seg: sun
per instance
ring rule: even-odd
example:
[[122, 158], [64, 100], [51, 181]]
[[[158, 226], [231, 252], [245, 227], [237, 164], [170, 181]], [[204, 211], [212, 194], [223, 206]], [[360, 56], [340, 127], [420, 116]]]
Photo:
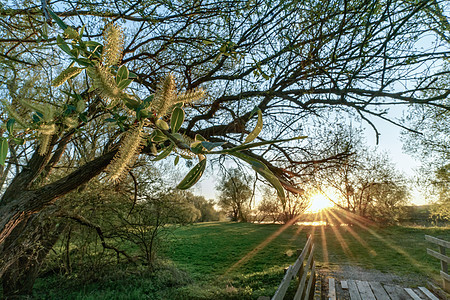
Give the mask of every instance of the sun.
[[326, 196], [320, 193], [318, 193], [311, 196], [311, 203], [310, 207], [306, 210], [306, 212], [311, 213], [316, 213], [325, 209], [333, 207], [334, 205]]

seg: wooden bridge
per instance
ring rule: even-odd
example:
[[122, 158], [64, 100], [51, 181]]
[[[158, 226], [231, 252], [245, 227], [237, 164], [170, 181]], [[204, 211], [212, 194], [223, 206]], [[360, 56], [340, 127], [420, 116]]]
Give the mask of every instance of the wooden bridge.
[[330, 300], [342, 299], [361, 300], [436, 300], [440, 299], [425, 287], [411, 288], [405, 288], [397, 285], [385, 284], [378, 282], [372, 282], [356, 280], [343, 280], [337, 283], [334, 278], [329, 278], [329, 291], [327, 299]]
[[[291, 282], [294, 278], [298, 277], [298, 285], [293, 299], [314, 300], [324, 299], [324, 297], [329, 300], [345, 299], [356, 300], [435, 300], [446, 299], [445, 295], [440, 298], [425, 287], [412, 288], [378, 282], [357, 280], [342, 280], [338, 281], [334, 278], [328, 278], [328, 294], [324, 295], [320, 284], [316, 284], [317, 279], [314, 258], [314, 244], [311, 236], [309, 236], [304, 248], [298, 251], [298, 257], [295, 263], [285, 270], [285, 275], [281, 283], [273, 297], [261, 297], [257, 300], [283, 300]], [[450, 247], [450, 243], [430, 236], [425, 236], [426, 240], [439, 246], [439, 252], [427, 248], [427, 253], [441, 260], [441, 274], [443, 281], [443, 288], [448, 291], [450, 278], [448, 274], [448, 268], [449, 258], [446, 254], [445, 249]]]

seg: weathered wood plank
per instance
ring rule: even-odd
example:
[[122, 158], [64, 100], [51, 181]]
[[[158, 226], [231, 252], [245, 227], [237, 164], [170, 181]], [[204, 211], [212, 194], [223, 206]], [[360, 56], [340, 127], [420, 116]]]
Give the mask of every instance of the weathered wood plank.
[[419, 287], [419, 288], [429, 299], [434, 300], [439, 300], [436, 296], [431, 293], [427, 288], [423, 287]]
[[299, 287], [298, 288], [295, 295], [294, 294], [294, 299], [301, 299], [301, 297], [304, 291], [305, 287], [308, 270], [309, 270], [313, 262], [313, 255], [315, 246], [314, 243], [311, 247], [311, 249], [309, 255], [308, 260], [305, 266], [305, 270], [300, 279]]
[[329, 278], [329, 285], [328, 300], [336, 300], [336, 296], [335, 279], [333, 278]]
[[411, 299], [408, 294], [404, 291], [404, 289], [399, 286], [389, 285], [384, 285], [384, 289], [385, 289], [389, 296], [392, 300], [411, 300]]
[[447, 256], [433, 250], [427, 248], [427, 253], [432, 256], [446, 263], [450, 263], [450, 257]]
[[315, 281], [315, 268], [316, 266], [314, 261], [312, 266], [310, 276], [308, 282], [306, 291], [303, 299], [306, 300], [313, 298], [311, 297], [313, 292], [312, 289], [312, 287]]
[[272, 298], [272, 300], [283, 300], [284, 297], [289, 286], [290, 282], [292, 279], [293, 267], [291, 266], [290, 265], [288, 269], [285, 274], [285, 275], [282, 280], [282, 281], [277, 290]]
[[441, 246], [448, 248], [450, 248], [450, 242], [433, 237], [434, 236], [425, 235], [425, 239], [428, 241]]
[[[448, 263], [450, 262], [441, 260], [441, 270], [446, 273], [448, 274]], [[446, 257], [449, 259], [448, 256], [446, 256], [446, 248], [442, 246], [439, 246], [440, 252], [440, 254]]]
[[297, 259], [293, 266], [293, 276], [296, 276], [298, 272], [303, 265], [303, 262], [305, 258], [310, 252], [312, 248], [312, 236], [310, 235], [300, 255]]
[[423, 300], [410, 288], [404, 288], [404, 289], [409, 295], [414, 300]]
[[380, 282], [370, 282], [369, 284], [377, 300], [391, 300], [391, 299], [383, 287]]
[[342, 289], [348, 289], [348, 285], [347, 281], [343, 280], [342, 279], [341, 284]]
[[357, 280], [355, 281], [359, 291], [361, 298], [365, 300], [376, 300], [376, 299], [367, 281], [363, 281]]
[[361, 298], [356, 284], [355, 281], [351, 280], [349, 280], [348, 283], [348, 288], [351, 300], [362, 300]]

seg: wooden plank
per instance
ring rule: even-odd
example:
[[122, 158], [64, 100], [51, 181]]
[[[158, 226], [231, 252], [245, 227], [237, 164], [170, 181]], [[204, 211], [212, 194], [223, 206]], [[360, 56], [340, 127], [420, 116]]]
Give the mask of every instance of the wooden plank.
[[429, 299], [434, 300], [439, 300], [436, 296], [431, 293], [427, 288], [423, 287], [419, 287], [419, 288]]
[[384, 289], [385, 289], [389, 296], [392, 300], [411, 300], [411, 299], [407, 293], [401, 287], [392, 285], [384, 285]]
[[342, 282], [341, 280], [341, 285], [342, 289], [348, 289], [348, 285], [347, 281], [343, 280]]
[[356, 283], [352, 280], [349, 280], [348, 283], [348, 288], [351, 300], [362, 300], [359, 293]]
[[410, 295], [413, 300], [423, 300], [410, 288], [405, 288], [404, 290]]
[[312, 236], [310, 235], [300, 255], [297, 259], [293, 267], [293, 276], [296, 276], [298, 272], [303, 265], [303, 262], [306, 256], [311, 252], [312, 248]]
[[302, 299], [306, 300], [311, 299], [312, 293], [312, 287], [315, 281], [315, 268], [316, 266], [314, 261], [312, 266], [310, 276], [308, 282], [307, 287], [304, 298]]
[[391, 300], [391, 299], [383, 287], [380, 282], [370, 282], [369, 284], [377, 300]]
[[433, 237], [434, 236], [425, 235], [425, 239], [428, 241], [441, 246], [448, 248], [450, 248], [450, 242]]
[[306, 282], [307, 274], [310, 267], [313, 262], [313, 257], [314, 249], [315, 245], [313, 244], [311, 248], [311, 251], [309, 255], [308, 260], [305, 267], [305, 270], [300, 279], [299, 287], [298, 288], [294, 297], [294, 299], [301, 299], [302, 294], [303, 294]]
[[289, 286], [290, 282], [292, 279], [292, 272], [293, 268], [294, 267], [290, 266], [289, 267], [282, 280], [282, 281], [277, 290], [272, 298], [272, 300], [282, 300], [284, 297]]
[[448, 280], [446, 281], [450, 281], [450, 275], [442, 271], [440, 271], [440, 274], [442, 278]]
[[367, 281], [363, 281], [357, 280], [355, 281], [359, 291], [361, 298], [365, 300], [376, 300], [376, 299]]
[[[441, 271], [442, 271], [448, 274], [448, 263], [450, 262], [441, 260]], [[448, 258], [446, 255], [446, 248], [442, 246], [439, 246], [440, 252], [440, 254]]]
[[450, 257], [447, 256], [433, 250], [427, 248], [427, 253], [432, 256], [446, 263], [450, 263]]
[[335, 279], [330, 277], [329, 280], [329, 285], [328, 300], [336, 300], [336, 292], [335, 283]]

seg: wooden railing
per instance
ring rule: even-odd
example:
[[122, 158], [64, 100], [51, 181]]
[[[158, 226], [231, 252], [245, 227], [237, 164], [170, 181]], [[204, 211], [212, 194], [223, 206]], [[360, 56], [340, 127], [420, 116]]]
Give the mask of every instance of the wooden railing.
[[[277, 290], [275, 294], [272, 298], [272, 300], [283, 300], [290, 284], [291, 280], [298, 276], [299, 278], [299, 284], [293, 300], [305, 299], [304, 300], [312, 299], [314, 295], [316, 278], [315, 269], [315, 265], [313, 253], [314, 253], [314, 244], [310, 235], [303, 249], [297, 259], [295, 263], [288, 268], [282, 281]], [[304, 263], [307, 258], [306, 264]]]
[[441, 262], [441, 269], [440, 274], [442, 278], [443, 282], [443, 288], [445, 291], [450, 293], [450, 276], [448, 272], [448, 265], [450, 262], [450, 257], [446, 256], [446, 248], [450, 248], [450, 242], [433, 237], [434, 236], [425, 235], [426, 240], [439, 246], [439, 252], [427, 248], [427, 253], [432, 256], [440, 260]]

